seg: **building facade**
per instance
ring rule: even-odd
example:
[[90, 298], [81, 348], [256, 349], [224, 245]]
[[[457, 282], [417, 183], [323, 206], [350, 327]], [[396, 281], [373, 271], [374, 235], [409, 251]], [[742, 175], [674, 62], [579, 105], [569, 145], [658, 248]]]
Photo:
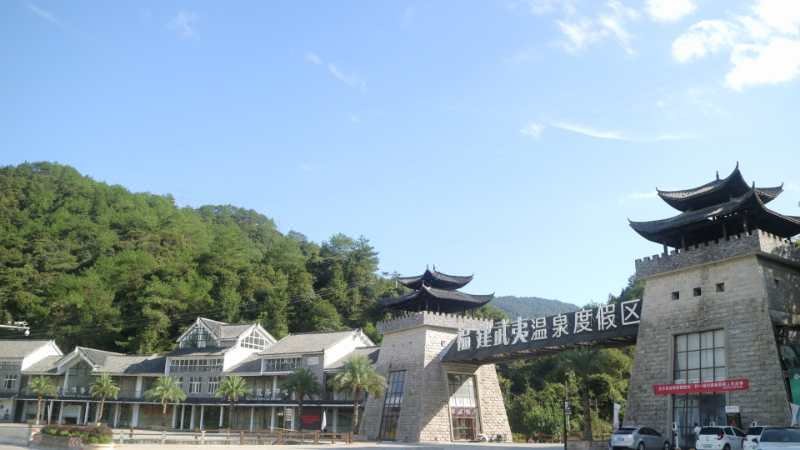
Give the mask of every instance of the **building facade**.
[[626, 424], [645, 424], [667, 434], [676, 426], [678, 445], [685, 448], [694, 446], [693, 426], [732, 424], [745, 427], [754, 422], [769, 425], [790, 425], [791, 402], [800, 403], [800, 392], [793, 380], [798, 378], [796, 351], [798, 347], [797, 331], [800, 319], [800, 255], [790, 238], [800, 232], [800, 219], [771, 211], [764, 205], [779, 195], [781, 188], [757, 188], [744, 182], [737, 167], [729, 177], [715, 180], [700, 187], [681, 191], [659, 191], [659, 196], [682, 213], [672, 218], [650, 222], [632, 222], [631, 226], [645, 238], [664, 245], [664, 254], [636, 260], [636, 276], [644, 282], [643, 306], [628, 397]]
[[[101, 421], [115, 427], [149, 428], [165, 426], [176, 430], [211, 430], [231, 427], [250, 431], [281, 428], [323, 429], [346, 432], [352, 429], [352, 394], [337, 392], [330, 387], [330, 380], [353, 355], [363, 355], [375, 362], [379, 348], [358, 329], [338, 332], [294, 334], [277, 340], [257, 324], [232, 325], [199, 317], [177, 340], [175, 350], [163, 355], [127, 355], [79, 346], [64, 356], [53, 341], [0, 340], [0, 381], [8, 380], [0, 392], [0, 419], [21, 422], [35, 419], [37, 398], [27, 387], [31, 379], [40, 376], [49, 377], [58, 390], [56, 397], [46, 399], [43, 418], [46, 423], [83, 424]], [[311, 369], [322, 388], [321, 393], [305, 400], [302, 417], [297, 416], [299, 401], [282, 389], [282, 379], [300, 367]], [[187, 395], [186, 400], [170, 407], [168, 418], [163, 417], [161, 405], [144, 397], [159, 376], [173, 376]], [[215, 394], [223, 377], [237, 374], [245, 379], [250, 391], [233, 409]], [[95, 377], [108, 373], [120, 388], [118, 398], [107, 400], [102, 417], [97, 417], [99, 401], [90, 396], [90, 387]]]

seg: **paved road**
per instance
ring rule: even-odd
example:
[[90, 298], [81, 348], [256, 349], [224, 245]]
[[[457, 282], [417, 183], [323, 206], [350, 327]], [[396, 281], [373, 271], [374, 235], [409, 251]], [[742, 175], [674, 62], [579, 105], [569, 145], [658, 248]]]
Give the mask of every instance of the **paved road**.
[[[234, 445], [230, 446], [224, 445], [206, 445], [202, 446], [169, 444], [163, 446], [150, 444], [132, 445], [123, 445], [115, 444], [115, 448], [126, 450], [143, 450], [155, 448], [163, 448], [173, 450], [291, 450], [334, 449], [332, 448], [368, 450], [393, 449], [436, 450], [476, 450], [506, 448], [528, 448], [540, 450], [560, 450], [562, 446], [551, 444], [460, 444], [408, 444], [368, 443], [355, 443], [351, 445], [340, 444], [332, 445], [291, 445], [261, 446], [251, 445], [244, 446]], [[29, 447], [0, 444], [0, 450], [17, 450], [25, 449]]]

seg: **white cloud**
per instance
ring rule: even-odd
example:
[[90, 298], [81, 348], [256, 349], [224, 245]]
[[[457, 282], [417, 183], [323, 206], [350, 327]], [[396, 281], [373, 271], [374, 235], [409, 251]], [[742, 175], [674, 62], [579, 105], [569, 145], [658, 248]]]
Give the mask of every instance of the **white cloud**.
[[773, 38], [765, 44], [742, 44], [735, 47], [731, 55], [731, 60], [733, 67], [727, 74], [725, 78], [725, 85], [740, 92], [744, 87], [766, 84], [776, 84], [791, 81], [800, 75], [800, 39]]
[[566, 131], [598, 139], [608, 140], [631, 141], [631, 139], [625, 136], [622, 132], [613, 130], [602, 130], [579, 124], [564, 122], [556, 122], [549, 124], [553, 127]]
[[555, 21], [566, 39], [562, 47], [571, 52], [577, 52], [591, 45], [609, 38], [615, 39], [624, 50], [629, 54], [635, 53], [631, 44], [632, 36], [626, 29], [628, 23], [638, 20], [640, 15], [637, 11], [626, 6], [618, 0], [607, 0], [604, 11], [592, 18], [586, 17], [572, 17]]
[[678, 37], [672, 44], [672, 55], [678, 62], [685, 63], [695, 59], [703, 58], [710, 54], [718, 52], [733, 45], [737, 33], [734, 28], [733, 24], [723, 20], [705, 20], [696, 23], [689, 28], [687, 32]]
[[196, 28], [197, 16], [195, 12], [182, 10], [177, 13], [177, 15], [168, 23], [168, 27], [177, 33], [182, 38], [193, 38], [196, 34]]
[[544, 129], [544, 125], [536, 122], [531, 122], [520, 129], [520, 133], [524, 136], [529, 137], [535, 139], [539, 139]]
[[26, 5], [29, 10], [35, 15], [42, 19], [58, 26], [63, 26], [63, 23], [51, 12], [40, 7], [33, 3], [28, 2]]
[[311, 51], [307, 51], [304, 56], [305, 61], [313, 65], [324, 65], [326, 68], [328, 73], [335, 79], [343, 83], [352, 88], [357, 89], [363, 92], [366, 90], [366, 83], [357, 73], [347, 73], [331, 62], [326, 63], [323, 58], [316, 53]]
[[305, 54], [305, 58], [306, 62], [308, 62], [312, 64], [318, 65], [322, 64], [322, 60], [316, 53], [312, 52], [308, 52]]
[[543, 15], [558, 12], [568, 15], [575, 14], [577, 10], [575, 4], [575, 0], [523, 0], [510, 3], [510, 7], [513, 9], [524, 9], [535, 15]]
[[646, 143], [694, 139], [693, 135], [681, 133], [665, 133], [649, 136], [628, 133], [617, 130], [610, 130], [600, 129], [590, 126], [569, 122], [552, 122], [549, 126], [568, 132], [602, 140], [609, 140], [636, 143]]
[[693, 13], [696, 9], [695, 3], [691, 0], [647, 0], [645, 7], [648, 15], [654, 20], [660, 22], [675, 22]]
[[724, 86], [739, 91], [749, 87], [785, 83], [800, 77], [800, 2], [796, 0], [755, 0], [748, 15], [742, 15], [726, 20], [708, 20], [699, 22], [693, 25], [673, 42], [672, 50], [674, 59], [683, 63], [702, 58], [717, 52], [728, 51], [730, 66], [724, 78]]
[[329, 73], [336, 79], [353, 88], [361, 90], [362, 92], [366, 90], [366, 82], [360, 78], [357, 74], [353, 73], [348, 74], [340, 70], [335, 64], [329, 63], [327, 66]]

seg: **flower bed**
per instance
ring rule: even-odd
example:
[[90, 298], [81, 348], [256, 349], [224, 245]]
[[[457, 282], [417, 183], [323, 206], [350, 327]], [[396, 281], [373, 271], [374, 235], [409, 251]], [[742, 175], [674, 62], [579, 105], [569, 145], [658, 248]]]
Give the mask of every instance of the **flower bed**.
[[104, 445], [112, 444], [113, 435], [111, 429], [105, 425], [95, 426], [78, 426], [56, 425], [49, 425], [42, 428], [41, 432], [43, 445], [73, 448], [97, 445]]

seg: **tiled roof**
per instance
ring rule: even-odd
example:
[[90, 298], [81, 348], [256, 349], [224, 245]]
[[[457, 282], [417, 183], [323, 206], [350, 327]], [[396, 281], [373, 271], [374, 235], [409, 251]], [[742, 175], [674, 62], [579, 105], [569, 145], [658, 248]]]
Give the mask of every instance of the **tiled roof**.
[[98, 372], [117, 374], [148, 374], [155, 373], [164, 374], [166, 357], [156, 355], [148, 356], [133, 355], [129, 356], [109, 356], [105, 358], [104, 364], [97, 369]]
[[76, 349], [86, 356], [92, 363], [97, 366], [101, 366], [105, 363], [106, 359], [110, 356], [125, 356], [124, 354], [120, 353], [96, 349], [85, 347], [76, 347]]
[[230, 370], [230, 372], [235, 373], [260, 373], [261, 369], [261, 358], [257, 355], [252, 355], [246, 359], [235, 367]]
[[299, 353], [305, 353], [320, 352], [334, 345], [343, 339], [354, 335], [355, 330], [349, 330], [337, 332], [326, 332], [306, 333], [290, 335], [283, 338], [265, 350], [261, 355], [276, 354]]
[[52, 355], [54, 356], [48, 356], [39, 361], [25, 369], [25, 373], [54, 373], [55, 375], [58, 363], [63, 357], [63, 356]]
[[45, 340], [28, 340], [22, 339], [16, 340], [12, 339], [10, 340], [0, 340], [0, 358], [23, 358], [43, 346], [47, 345], [51, 341]]
[[326, 370], [334, 370], [341, 369], [344, 365], [344, 364], [357, 355], [361, 355], [365, 356], [369, 359], [372, 364], [376, 364], [380, 349], [380, 346], [373, 346], [369, 347], [356, 348], [354, 351], [325, 367]]
[[199, 348], [178, 348], [166, 354], [166, 356], [174, 357], [179, 356], [222, 356], [226, 351], [230, 350], [230, 347], [206, 347], [201, 349]]

